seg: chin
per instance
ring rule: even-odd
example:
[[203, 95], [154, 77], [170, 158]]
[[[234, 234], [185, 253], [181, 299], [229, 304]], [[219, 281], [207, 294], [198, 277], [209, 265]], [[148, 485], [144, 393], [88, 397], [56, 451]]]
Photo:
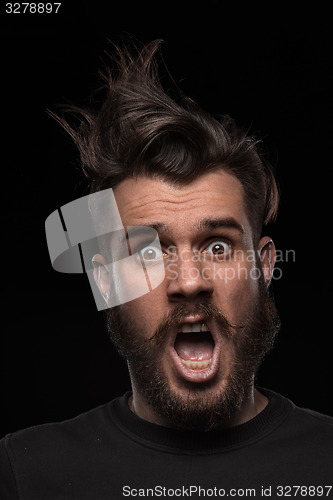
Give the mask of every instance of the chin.
[[253, 377], [246, 382], [242, 380], [232, 379], [214, 380], [200, 384], [183, 381], [173, 384], [167, 382], [163, 376], [155, 378], [154, 387], [151, 391], [146, 388], [144, 397], [154, 413], [158, 415], [165, 426], [185, 430], [209, 431], [218, 428], [230, 426], [245, 402], [251, 394]]

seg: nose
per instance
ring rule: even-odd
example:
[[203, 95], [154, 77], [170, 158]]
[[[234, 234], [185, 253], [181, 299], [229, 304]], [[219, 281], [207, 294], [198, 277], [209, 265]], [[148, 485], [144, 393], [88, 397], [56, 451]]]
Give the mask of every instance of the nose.
[[176, 253], [176, 257], [168, 263], [166, 273], [168, 280], [167, 295], [170, 301], [173, 302], [186, 301], [191, 302], [195, 300], [206, 299], [212, 295], [213, 291], [213, 287], [212, 280], [205, 275], [204, 263], [194, 255], [192, 251], [185, 251]]

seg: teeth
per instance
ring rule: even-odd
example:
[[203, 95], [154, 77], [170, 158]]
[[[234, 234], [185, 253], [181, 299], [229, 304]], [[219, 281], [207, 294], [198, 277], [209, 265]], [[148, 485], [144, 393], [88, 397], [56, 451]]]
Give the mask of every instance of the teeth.
[[197, 323], [192, 323], [194, 324], [186, 323], [182, 324], [179, 331], [183, 333], [201, 332], [205, 332], [209, 330], [208, 329], [205, 323], [201, 323], [199, 322]]
[[[199, 330], [192, 330], [192, 325], [190, 324], [183, 324], [181, 327], [181, 332], [184, 333], [191, 333], [193, 331], [201, 331]], [[194, 324], [193, 327], [195, 326]]]
[[185, 360], [181, 358], [182, 363], [189, 368], [192, 369], [196, 370], [203, 369], [207, 368], [210, 364], [211, 363], [211, 359], [202, 361], [197, 361]]

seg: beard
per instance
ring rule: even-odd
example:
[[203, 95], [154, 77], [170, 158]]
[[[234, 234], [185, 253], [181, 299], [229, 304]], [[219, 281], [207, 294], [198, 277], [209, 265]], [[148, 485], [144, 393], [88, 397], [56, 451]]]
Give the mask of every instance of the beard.
[[[147, 405], [151, 407], [155, 414], [167, 421], [170, 427], [181, 429], [206, 431], [221, 427], [228, 427], [243, 405], [252, 393], [255, 376], [264, 358], [274, 345], [274, 341], [280, 327], [280, 321], [272, 298], [269, 293], [264, 280], [260, 278], [258, 299], [249, 314], [244, 325], [232, 325], [219, 309], [208, 300], [195, 304], [179, 304], [167, 315], [162, 320], [154, 334], [146, 340], [144, 328], [138, 326], [133, 318], [124, 312], [122, 305], [106, 311], [107, 328], [111, 339], [119, 353], [127, 360], [132, 381]], [[184, 317], [190, 315], [202, 314], [215, 320], [219, 334], [227, 341], [232, 343], [233, 351], [232, 369], [218, 389], [214, 380], [197, 384], [183, 381], [187, 396], [179, 394], [170, 387], [162, 366], [162, 359], [168, 339], [169, 329], [181, 323]]]

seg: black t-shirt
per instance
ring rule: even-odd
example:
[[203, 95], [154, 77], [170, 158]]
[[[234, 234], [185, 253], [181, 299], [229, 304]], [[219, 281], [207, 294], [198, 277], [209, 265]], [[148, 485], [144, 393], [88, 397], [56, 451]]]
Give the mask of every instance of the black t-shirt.
[[244, 424], [229, 429], [201, 432], [175, 430], [152, 424], [139, 418], [129, 410], [128, 399], [130, 393], [68, 421], [37, 426], [8, 435], [0, 441], [0, 500], [105, 500], [131, 498], [218, 498], [225, 497], [318, 498], [333, 498], [333, 418], [309, 410], [298, 408], [289, 400], [271, 391], [258, 389], [268, 397], [269, 403], [259, 415]]

